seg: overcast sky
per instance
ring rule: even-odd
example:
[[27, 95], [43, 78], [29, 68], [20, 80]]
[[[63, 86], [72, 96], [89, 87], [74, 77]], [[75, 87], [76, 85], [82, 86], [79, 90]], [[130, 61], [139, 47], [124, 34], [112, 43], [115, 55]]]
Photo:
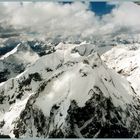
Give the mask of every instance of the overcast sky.
[[83, 36], [88, 36], [88, 35], [100, 33], [101, 34], [109, 34], [109, 33], [117, 31], [123, 28], [126, 28], [131, 31], [140, 31], [140, 6], [139, 6], [134, 3], [130, 2], [126, 2], [116, 3], [112, 2], [108, 3], [108, 7], [113, 6], [113, 8], [105, 9], [107, 12], [100, 17], [96, 11], [100, 11], [101, 9], [103, 12], [103, 8], [100, 5], [98, 10], [96, 6], [96, 10], [90, 9], [88, 8], [90, 7], [88, 3], [84, 4], [84, 3], [77, 2], [69, 4], [64, 4], [48, 2], [40, 2], [34, 3], [24, 2], [23, 4], [15, 2], [5, 2], [0, 4], [0, 20], [1, 22], [6, 21], [11, 25], [12, 25], [16, 28], [23, 27], [29, 27], [33, 30], [39, 32], [46, 32], [49, 36], [62, 34], [63, 36], [79, 34]]

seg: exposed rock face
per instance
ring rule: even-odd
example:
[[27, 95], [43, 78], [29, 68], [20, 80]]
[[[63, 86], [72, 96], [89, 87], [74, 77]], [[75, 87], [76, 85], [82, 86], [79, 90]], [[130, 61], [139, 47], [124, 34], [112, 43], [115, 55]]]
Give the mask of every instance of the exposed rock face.
[[108, 69], [98, 54], [93, 47], [84, 47], [87, 45], [76, 45], [64, 44], [60, 43], [56, 48], [56, 52], [43, 56], [39, 59], [29, 68], [24, 72], [16, 77], [0, 85], [0, 133], [12, 137], [20, 138], [25, 137], [59, 138], [77, 138], [81, 137], [88, 138], [109, 138], [111, 137], [115, 138], [124, 137], [122, 138], [140, 137], [139, 131], [140, 129], [140, 100], [138, 95], [133, 90], [127, 81], [112, 70]]

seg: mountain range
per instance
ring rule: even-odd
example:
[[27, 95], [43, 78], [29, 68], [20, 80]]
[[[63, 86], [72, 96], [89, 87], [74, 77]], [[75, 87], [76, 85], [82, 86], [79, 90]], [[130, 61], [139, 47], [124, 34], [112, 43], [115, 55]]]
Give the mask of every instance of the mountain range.
[[[82, 42], [77, 44], [67, 43], [60, 43], [55, 46], [54, 44], [46, 44], [49, 43], [35, 40], [31, 41], [20, 41], [8, 52], [7, 52], [0, 57], [0, 63], [1, 73], [0, 94], [0, 135], [8, 135], [12, 138], [25, 138], [29, 137], [52, 138], [132, 138], [136, 138], [140, 137], [139, 131], [140, 129], [140, 108], [139, 85], [140, 83], [138, 79], [139, 67], [139, 60], [138, 56], [139, 52], [139, 41], [131, 42], [127, 38], [126, 43], [112, 40], [115, 42], [112, 49], [106, 49], [103, 47], [95, 45], [97, 44]], [[113, 41], [106, 41], [105, 44], [111, 43]]]

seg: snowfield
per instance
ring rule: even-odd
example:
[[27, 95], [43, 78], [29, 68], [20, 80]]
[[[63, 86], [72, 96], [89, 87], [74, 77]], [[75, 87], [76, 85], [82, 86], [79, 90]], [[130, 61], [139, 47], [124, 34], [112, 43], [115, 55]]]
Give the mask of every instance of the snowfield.
[[137, 94], [140, 95], [140, 56], [139, 58], [140, 50], [140, 44], [138, 43], [133, 43], [135, 44], [125, 45], [120, 45], [116, 46], [102, 55], [102, 58], [106, 63], [109, 68], [113, 69], [124, 77], [128, 78], [127, 79], [131, 84]]

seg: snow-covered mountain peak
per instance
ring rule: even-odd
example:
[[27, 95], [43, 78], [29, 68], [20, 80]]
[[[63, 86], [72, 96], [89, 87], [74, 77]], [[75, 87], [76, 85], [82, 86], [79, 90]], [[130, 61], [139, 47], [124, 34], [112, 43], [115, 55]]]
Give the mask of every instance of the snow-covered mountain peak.
[[[3, 84], [0, 85], [0, 117], [0, 133], [9, 135], [12, 137], [104, 137], [103, 134], [110, 138], [110, 133], [114, 135], [114, 137], [123, 136], [124, 131], [131, 137], [134, 135], [137, 137], [138, 133], [134, 134], [137, 127], [135, 124], [132, 130], [130, 126], [135, 123], [136, 124], [140, 122], [136, 119], [139, 115], [139, 111], [134, 108], [139, 108], [139, 97], [134, 93], [132, 88], [126, 80], [108, 68], [100, 58], [100, 57], [93, 47], [85, 47], [85, 45], [75, 45], [59, 44], [55, 52], [41, 57], [23, 73], [16, 77], [9, 80]], [[110, 126], [109, 131], [103, 132], [106, 130], [107, 126]], [[89, 129], [90, 125], [92, 126], [93, 130]], [[8, 119], [9, 116], [13, 116], [9, 120]]]
[[12, 77], [14, 77], [24, 71], [26, 68], [27, 67], [32, 64], [39, 58], [38, 54], [31, 49], [27, 44], [19, 43], [15, 48], [0, 58], [0, 82], [3, 82]]

